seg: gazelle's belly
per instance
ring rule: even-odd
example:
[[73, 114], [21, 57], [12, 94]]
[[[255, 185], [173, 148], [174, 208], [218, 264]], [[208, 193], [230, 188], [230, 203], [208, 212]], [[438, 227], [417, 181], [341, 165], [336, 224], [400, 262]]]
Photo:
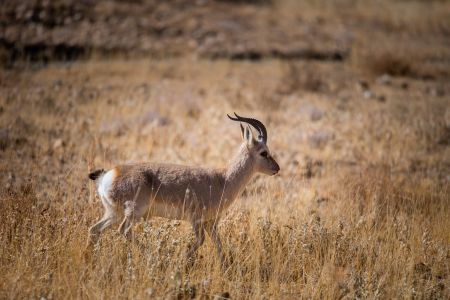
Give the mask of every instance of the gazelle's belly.
[[184, 203], [181, 205], [176, 205], [168, 201], [150, 201], [145, 217], [149, 218], [154, 216], [172, 219], [185, 220], [199, 219], [208, 220], [217, 218], [220, 212], [217, 209], [220, 207], [210, 206], [205, 206], [198, 203], [191, 203], [191, 205]]
[[169, 204], [164, 203], [152, 202], [154, 203], [150, 203], [146, 217], [153, 217], [153, 216], [166, 218], [171, 219], [179, 219], [181, 220], [188, 219], [189, 215], [189, 213], [182, 208], [184, 207], [181, 207]]

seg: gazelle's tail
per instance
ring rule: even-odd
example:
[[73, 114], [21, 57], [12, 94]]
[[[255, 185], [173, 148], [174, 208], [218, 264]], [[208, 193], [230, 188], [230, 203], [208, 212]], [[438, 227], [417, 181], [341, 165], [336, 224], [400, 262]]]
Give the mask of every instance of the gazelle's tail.
[[89, 179], [96, 181], [94, 180], [96, 180], [102, 175], [106, 172], [105, 171], [104, 169], [99, 169], [97, 170], [96, 170], [88, 174], [90, 175], [88, 175]]

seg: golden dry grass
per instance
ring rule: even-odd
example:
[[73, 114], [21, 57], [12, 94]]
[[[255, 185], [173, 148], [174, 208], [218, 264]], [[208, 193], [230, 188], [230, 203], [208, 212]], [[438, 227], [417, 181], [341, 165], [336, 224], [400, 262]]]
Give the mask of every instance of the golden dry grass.
[[[340, 93], [351, 93], [347, 98], [301, 91], [277, 95], [286, 68], [278, 62], [244, 63], [170, 60], [166, 61], [91, 62], [49, 67], [34, 72], [8, 73], [2, 89], [2, 126], [9, 129], [2, 154], [1, 233], [1, 298], [8, 298], [177, 298], [225, 296], [236, 298], [367, 298], [444, 298], [449, 296], [450, 214], [448, 174], [449, 166], [448, 146], [438, 143], [448, 123], [448, 96], [414, 95], [425, 88], [420, 81], [408, 81], [413, 88], [404, 91], [395, 80], [389, 87], [374, 83], [374, 89], [385, 93], [387, 100], [365, 99], [357, 88], [357, 80], [348, 75], [351, 88], [340, 87]], [[224, 117], [232, 109], [264, 119], [269, 129], [269, 142], [283, 169], [278, 177], [259, 177], [251, 183], [219, 225], [226, 249], [235, 260], [226, 274], [222, 273], [211, 242], [206, 241], [193, 268], [185, 273], [182, 255], [193, 236], [188, 225], [181, 222], [158, 219], [136, 225], [136, 238], [149, 247], [143, 251], [126, 244], [115, 230], [104, 235], [89, 264], [83, 261], [83, 250], [88, 228], [101, 214], [101, 205], [96, 198], [93, 184], [87, 180], [86, 173], [93, 167], [109, 167], [127, 160], [147, 160], [219, 166], [225, 164], [239, 143], [239, 129]], [[317, 73], [338, 71], [324, 62], [315, 68]], [[272, 78], [264, 76], [270, 70]]]
[[[356, 35], [355, 47], [348, 61], [339, 62], [262, 60], [258, 62], [198, 59], [188, 55], [174, 59], [93, 60], [71, 63], [54, 63], [42, 68], [0, 70], [0, 299], [43, 298], [47, 299], [76, 298], [103, 299], [134, 298], [186, 299], [235, 298], [312, 299], [395, 298], [444, 299], [450, 297], [450, 118], [448, 72], [445, 61], [448, 50], [442, 40], [448, 28], [442, 17], [449, 10], [438, 0], [421, 16], [425, 3], [421, 1], [369, 4], [367, 11], [358, 0], [352, 10], [337, 10], [336, 5], [355, 1], [339, 1], [324, 8], [308, 1], [298, 4], [287, 0], [284, 6], [275, 6], [279, 14], [289, 14], [291, 4], [307, 9], [310, 19], [330, 17], [327, 22], [350, 18], [402, 32], [410, 36], [397, 45], [390, 37], [379, 32], [364, 36], [364, 25]], [[188, 224], [174, 220], [155, 219], [135, 225], [135, 237], [146, 249], [126, 243], [115, 229], [102, 236], [90, 261], [85, 261], [83, 254], [88, 228], [102, 215], [102, 207], [86, 174], [94, 168], [109, 168], [121, 162], [147, 160], [220, 167], [226, 164], [240, 142], [239, 127], [225, 117], [232, 111], [262, 119], [268, 127], [269, 145], [281, 167], [281, 174], [275, 177], [256, 176], [226, 214], [219, 227], [226, 251], [234, 260], [226, 274], [222, 272], [212, 242], [207, 238], [192, 268], [185, 270], [184, 252], [194, 237]], [[411, 68], [406, 72], [389, 71], [397, 58]], [[430, 33], [438, 46], [427, 49], [425, 36]], [[371, 43], [371, 38], [378, 35], [385, 43]], [[393, 76], [376, 77], [386, 72]]]

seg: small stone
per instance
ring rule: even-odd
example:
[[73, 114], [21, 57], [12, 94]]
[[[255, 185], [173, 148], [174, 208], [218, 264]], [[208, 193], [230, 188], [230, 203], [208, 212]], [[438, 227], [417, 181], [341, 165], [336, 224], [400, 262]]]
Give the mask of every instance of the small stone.
[[441, 97], [445, 95], [445, 91], [441, 88], [431, 87], [427, 87], [426, 89], [426, 93], [431, 96], [434, 97]]
[[64, 143], [62, 139], [59, 139], [55, 140], [55, 141], [53, 145], [53, 149], [55, 150], [60, 148], [64, 146]]
[[374, 95], [374, 93], [373, 92], [369, 90], [365, 90], [363, 93], [363, 97], [366, 99], [369, 99], [373, 97]]
[[388, 74], [383, 74], [382, 76], [378, 77], [377, 82], [384, 85], [388, 85], [391, 84], [392, 80], [391, 76]]

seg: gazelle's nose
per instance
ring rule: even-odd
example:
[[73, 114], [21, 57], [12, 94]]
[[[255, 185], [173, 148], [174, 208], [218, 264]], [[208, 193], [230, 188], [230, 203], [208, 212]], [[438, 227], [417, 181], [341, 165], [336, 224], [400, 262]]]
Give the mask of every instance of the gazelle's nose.
[[272, 175], [275, 175], [279, 173], [280, 169], [279, 165], [277, 163], [275, 170], [274, 169], [274, 174]]

